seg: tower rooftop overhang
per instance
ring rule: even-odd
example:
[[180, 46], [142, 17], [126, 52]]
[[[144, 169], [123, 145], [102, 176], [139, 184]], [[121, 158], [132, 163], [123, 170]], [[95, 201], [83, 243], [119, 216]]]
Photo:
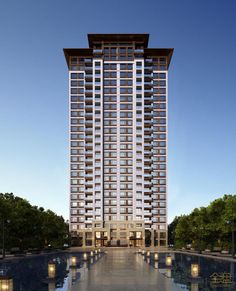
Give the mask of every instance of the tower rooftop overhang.
[[66, 61], [67, 63], [68, 68], [69, 66], [69, 58], [72, 56], [77, 56], [88, 57], [92, 57], [93, 55], [93, 50], [89, 48], [65, 48], [63, 49]]
[[162, 56], [167, 58], [167, 66], [169, 67], [174, 50], [173, 48], [148, 48], [144, 50], [144, 53], [145, 57], [162, 57]]
[[89, 47], [92, 48], [94, 44], [104, 42], [135, 42], [142, 43], [145, 49], [148, 46], [149, 34], [88, 34], [88, 37]]

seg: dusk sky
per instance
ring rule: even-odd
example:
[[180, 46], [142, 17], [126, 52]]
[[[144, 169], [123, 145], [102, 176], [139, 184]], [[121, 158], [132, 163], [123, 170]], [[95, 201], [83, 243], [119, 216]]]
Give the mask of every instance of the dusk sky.
[[67, 0], [10, 0], [1, 2], [0, 10], [0, 193], [11, 192], [30, 201], [32, 204], [49, 208], [68, 219], [69, 215], [69, 197], [68, 74], [62, 48], [79, 47], [87, 47], [87, 33], [150, 33], [150, 47], [175, 48], [169, 73], [169, 223], [177, 215], [188, 213], [195, 207], [205, 206], [211, 201], [224, 195], [236, 193], [236, 62], [236, 0], [221, 1], [211, 0], [172, 0], [167, 1], [151, 0], [147, 1], [123, 0], [116, 1], [106, 0], [95, 1]]

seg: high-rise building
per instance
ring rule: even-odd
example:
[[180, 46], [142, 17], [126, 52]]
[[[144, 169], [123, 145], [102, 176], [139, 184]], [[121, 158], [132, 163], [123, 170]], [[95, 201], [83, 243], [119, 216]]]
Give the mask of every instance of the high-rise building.
[[161, 247], [167, 245], [167, 101], [168, 69], [172, 55], [174, 49], [148, 48], [149, 34], [88, 34], [89, 48], [71, 48], [63, 49], [69, 70], [70, 124], [70, 228], [71, 232], [79, 237], [84, 245], [127, 245], [140, 246], [144, 245], [145, 235], [150, 238], [150, 244]]

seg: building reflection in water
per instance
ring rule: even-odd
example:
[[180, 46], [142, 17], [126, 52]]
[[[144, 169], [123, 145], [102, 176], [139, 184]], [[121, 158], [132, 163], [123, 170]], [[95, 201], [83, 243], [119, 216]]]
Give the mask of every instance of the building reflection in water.
[[155, 260], [154, 267], [156, 269], [158, 269], [159, 265], [160, 264], [156, 261]]
[[199, 284], [197, 283], [193, 283], [192, 281], [191, 286], [191, 291], [199, 291]]
[[232, 277], [232, 281], [235, 282], [236, 285], [235, 267], [235, 263], [231, 262], [230, 265], [230, 273]]
[[48, 291], [55, 291], [56, 285], [55, 287], [55, 282], [49, 282], [48, 285]]

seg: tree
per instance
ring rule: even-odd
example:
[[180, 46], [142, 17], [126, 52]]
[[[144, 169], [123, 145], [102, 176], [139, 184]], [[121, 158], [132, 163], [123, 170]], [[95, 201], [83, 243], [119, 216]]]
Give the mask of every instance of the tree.
[[4, 194], [0, 194], [0, 220], [10, 220], [10, 222], [5, 229], [5, 240], [7, 248], [17, 247], [23, 250], [30, 248], [44, 248], [49, 244], [54, 247], [62, 247], [65, 242], [68, 242], [69, 229], [62, 216], [58, 216], [53, 212], [49, 210], [45, 211], [42, 207], [33, 206], [26, 200], [16, 196], [11, 193]]
[[175, 247], [184, 247], [188, 244], [190, 244], [197, 249], [202, 250], [205, 248], [210, 248], [212, 249], [216, 246], [227, 249], [232, 245], [231, 240], [231, 235], [234, 230], [235, 232], [236, 222], [236, 195], [224, 195], [223, 198], [219, 198], [210, 203], [209, 206], [194, 209], [189, 215], [183, 215], [175, 218], [173, 222], [169, 226], [169, 235], [171, 242], [174, 242]]

